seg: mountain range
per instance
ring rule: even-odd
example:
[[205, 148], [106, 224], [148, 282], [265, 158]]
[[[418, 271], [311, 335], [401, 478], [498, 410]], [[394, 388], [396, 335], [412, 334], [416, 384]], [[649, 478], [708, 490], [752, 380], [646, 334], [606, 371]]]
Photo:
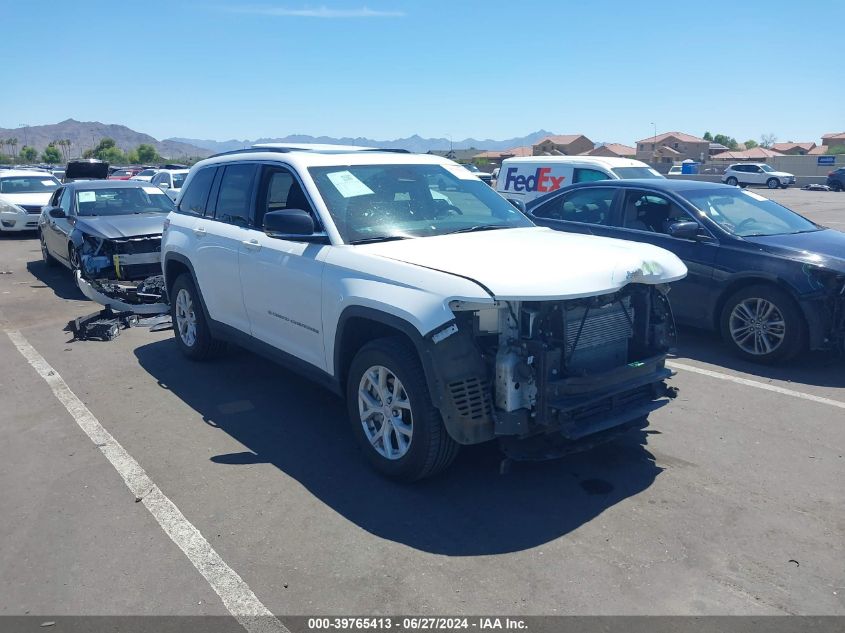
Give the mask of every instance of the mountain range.
[[521, 146], [531, 145], [554, 133], [544, 130], [539, 130], [525, 136], [501, 140], [468, 138], [459, 140], [444, 138], [424, 138], [418, 135], [391, 140], [378, 140], [362, 137], [335, 137], [294, 134], [282, 137], [268, 137], [251, 140], [231, 140], [223, 141], [175, 137], [165, 140], [195, 146], [215, 153], [248, 147], [256, 143], [270, 143], [275, 142], [337, 144], [403, 149], [417, 153], [423, 153], [433, 150], [466, 149], [475, 148], [481, 150], [503, 150]]
[[403, 149], [413, 152], [424, 153], [431, 150], [465, 149], [500, 150], [533, 144], [552, 133], [545, 130], [539, 130], [525, 136], [501, 140], [468, 138], [457, 140], [446, 138], [424, 138], [418, 135], [391, 140], [378, 140], [362, 137], [336, 137], [295, 134], [279, 137], [266, 137], [253, 140], [231, 140], [223, 141], [175, 137], [164, 139], [160, 141], [150, 135], [136, 131], [124, 125], [77, 121], [71, 118], [55, 124], [0, 128], [0, 140], [18, 138], [17, 150], [28, 144], [41, 152], [53, 141], [66, 138], [71, 141], [70, 156], [75, 157], [81, 156], [85, 150], [95, 147], [103, 137], [112, 138], [120, 149], [128, 152], [141, 144], [153, 145], [161, 156], [173, 159], [208, 156], [215, 153], [248, 147], [256, 143], [268, 143], [275, 142], [337, 144]]

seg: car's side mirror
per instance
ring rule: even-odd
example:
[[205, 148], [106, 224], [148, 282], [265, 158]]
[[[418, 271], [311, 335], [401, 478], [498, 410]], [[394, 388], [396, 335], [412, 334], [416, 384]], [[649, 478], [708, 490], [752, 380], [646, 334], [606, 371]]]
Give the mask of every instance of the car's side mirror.
[[523, 213], [526, 213], [526, 207], [525, 203], [521, 200], [514, 199], [510, 198], [505, 199]]
[[52, 207], [48, 209], [47, 213], [51, 218], [58, 219], [67, 217], [65, 212], [63, 208], [58, 206], [56, 207]]
[[696, 239], [699, 235], [699, 231], [700, 227], [698, 223], [693, 221], [678, 221], [670, 224], [667, 228], [667, 233], [673, 237], [683, 239]]
[[271, 237], [282, 238], [312, 236], [315, 232], [315, 224], [311, 214], [304, 210], [298, 209], [287, 209], [268, 212], [264, 215], [264, 232]]

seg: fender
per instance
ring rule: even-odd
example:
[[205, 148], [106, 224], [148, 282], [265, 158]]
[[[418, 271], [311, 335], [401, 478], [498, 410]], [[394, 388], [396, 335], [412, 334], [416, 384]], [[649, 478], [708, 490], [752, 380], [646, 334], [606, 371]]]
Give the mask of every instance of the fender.
[[[395, 316], [365, 306], [349, 306], [343, 310], [339, 318], [334, 347], [334, 374], [343, 386], [346, 378], [342, 373], [342, 343], [346, 326], [351, 318], [361, 318], [386, 325], [405, 334], [414, 346], [421, 361], [432, 403], [439, 410], [448, 433], [459, 444], [474, 444], [494, 439], [494, 422], [492, 416], [492, 398], [489, 392], [489, 381], [486, 368], [473, 338], [471, 326], [454, 319], [438, 327], [432, 332], [422, 334], [411, 324]], [[478, 389], [486, 392], [480, 407], [469, 412], [459, 401], [467, 389]], [[431, 336], [455, 326], [456, 332], [437, 342]]]

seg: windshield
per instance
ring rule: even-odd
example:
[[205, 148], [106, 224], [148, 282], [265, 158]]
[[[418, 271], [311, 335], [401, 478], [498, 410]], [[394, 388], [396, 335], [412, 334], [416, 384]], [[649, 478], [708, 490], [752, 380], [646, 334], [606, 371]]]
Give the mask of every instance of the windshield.
[[52, 175], [46, 174], [42, 176], [25, 176], [9, 177], [0, 179], [0, 193], [9, 194], [40, 193], [51, 192], [58, 188], [60, 184]]
[[459, 166], [390, 164], [338, 167], [310, 167], [310, 172], [344, 242], [351, 242], [442, 235], [457, 231], [534, 226], [531, 222], [491, 188]]
[[775, 170], [770, 166], [766, 164], [762, 164], [758, 166], [764, 171], [767, 172], [774, 172]]
[[665, 178], [659, 172], [649, 167], [617, 167], [610, 170], [621, 179], [661, 178]]
[[173, 189], [180, 189], [187, 175], [188, 174], [172, 174], [173, 182]]
[[146, 169], [148, 170], [144, 170], [137, 174], [137, 176], [152, 176], [156, 174], [158, 170], [152, 169]]
[[741, 237], [761, 236], [807, 232], [822, 228], [787, 208], [757, 194], [746, 190], [719, 189], [683, 192], [684, 197], [704, 214], [728, 232]]
[[126, 188], [107, 188], [96, 190], [77, 190], [76, 195], [78, 212], [78, 216], [108, 216], [147, 213], [167, 213], [174, 209], [173, 201], [156, 187], [128, 187]]

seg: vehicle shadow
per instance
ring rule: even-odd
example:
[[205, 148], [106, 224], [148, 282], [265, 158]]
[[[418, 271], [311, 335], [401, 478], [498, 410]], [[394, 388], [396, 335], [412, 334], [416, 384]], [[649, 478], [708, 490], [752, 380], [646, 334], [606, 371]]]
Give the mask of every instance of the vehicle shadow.
[[255, 355], [235, 349], [212, 363], [193, 363], [183, 358], [171, 340], [164, 340], [135, 349], [140, 365], [176, 396], [200, 413], [205, 422], [227, 433], [250, 450], [210, 458], [222, 469], [257, 463], [270, 463], [297, 481], [339, 514], [376, 536], [427, 552], [455, 556], [483, 555], [525, 550], [564, 536], [621, 501], [648, 488], [662, 471], [646, 448], [648, 432], [644, 430], [632, 431], [611, 443], [555, 461], [513, 464], [507, 474], [500, 474], [501, 456], [495, 443], [464, 448], [452, 468], [436, 478], [408, 485], [394, 483], [374, 474], [356, 448], [342, 401], [317, 385]]
[[803, 384], [826, 387], [845, 387], [845, 360], [832, 353], [816, 352], [805, 353], [783, 364], [770, 366], [748, 362], [735, 356], [727, 344], [714, 332], [681, 326], [675, 358], [680, 361], [687, 359], [695, 360], [763, 378], [786, 381], [799, 385]]
[[39, 260], [27, 262], [26, 267], [29, 273], [52, 290], [56, 296], [62, 299], [85, 301], [90, 301], [81, 291], [77, 285], [69, 269], [59, 264], [52, 267], [46, 265], [43, 261]]

